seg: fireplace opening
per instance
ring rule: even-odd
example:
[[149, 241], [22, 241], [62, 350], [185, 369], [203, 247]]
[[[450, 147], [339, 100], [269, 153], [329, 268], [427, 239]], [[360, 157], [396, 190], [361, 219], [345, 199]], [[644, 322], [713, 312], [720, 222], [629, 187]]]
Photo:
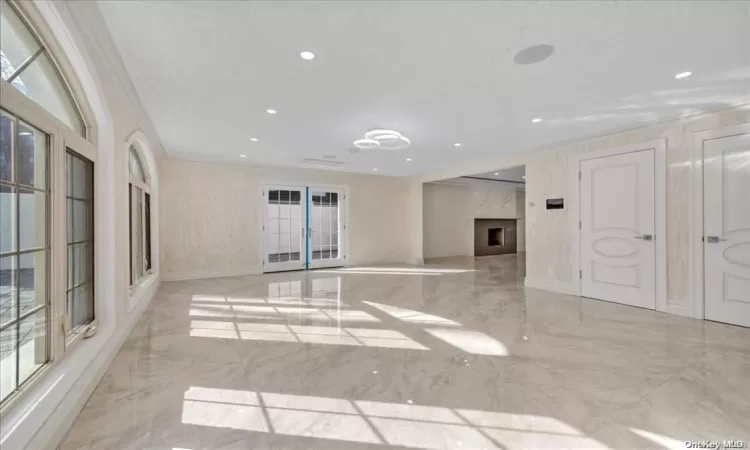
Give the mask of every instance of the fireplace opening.
[[500, 246], [504, 245], [504, 228], [488, 228], [488, 246]]

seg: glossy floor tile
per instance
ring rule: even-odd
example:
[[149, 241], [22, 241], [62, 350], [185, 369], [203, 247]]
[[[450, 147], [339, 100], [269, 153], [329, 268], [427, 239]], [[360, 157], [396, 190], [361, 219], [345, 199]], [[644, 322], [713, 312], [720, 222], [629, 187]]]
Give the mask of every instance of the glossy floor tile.
[[750, 440], [750, 329], [695, 320], [604, 302], [523, 288], [523, 256], [505, 256], [440, 260], [422, 267], [383, 266], [166, 283], [136, 326], [61, 445], [61, 449], [274, 449], [305, 450], [426, 449], [554, 449], [685, 448], [685, 440]]

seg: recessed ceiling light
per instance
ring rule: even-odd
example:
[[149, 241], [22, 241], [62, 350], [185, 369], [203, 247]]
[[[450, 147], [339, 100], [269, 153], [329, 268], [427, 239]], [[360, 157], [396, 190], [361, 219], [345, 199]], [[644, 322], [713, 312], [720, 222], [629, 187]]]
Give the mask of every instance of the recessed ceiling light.
[[378, 168], [373, 168], [373, 171], [378, 171]]
[[540, 118], [536, 118], [532, 119], [533, 124], [534, 123], [538, 123], [542, 121], [542, 119]]
[[249, 139], [251, 140], [249, 141], [256, 142], [259, 140], [257, 138], [253, 137]]
[[497, 176], [500, 174], [497, 172], [495, 172], [494, 175]]
[[460, 143], [456, 143], [455, 142], [454, 147], [461, 147], [462, 144]]
[[301, 58], [305, 60], [311, 60], [315, 58], [315, 56], [312, 52], [306, 51], [304, 51], [300, 53]]
[[522, 176], [522, 179], [526, 179], [526, 176]]
[[406, 158], [406, 162], [411, 162], [412, 160], [412, 158]]
[[686, 72], [682, 72], [675, 75], [676, 80], [677, 79], [680, 79], [688, 77], [693, 74], [691, 73], [693, 72], [687, 71]]
[[276, 110], [272, 109], [267, 109], [267, 113], [270, 114], [276, 114], [277, 112]]
[[240, 158], [246, 158], [246, 155], [242, 154], [238, 156], [242, 157]]
[[413, 404], [413, 401], [411, 400], [407, 400], [408, 405], [409, 404]]

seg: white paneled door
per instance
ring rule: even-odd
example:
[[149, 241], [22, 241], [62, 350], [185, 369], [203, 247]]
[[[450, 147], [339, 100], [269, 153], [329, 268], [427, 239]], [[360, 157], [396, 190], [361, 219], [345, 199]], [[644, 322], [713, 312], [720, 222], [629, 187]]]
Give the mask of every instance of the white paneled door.
[[274, 186], [265, 186], [263, 191], [264, 205], [263, 240], [263, 272], [273, 272], [343, 266], [346, 260], [345, 245], [346, 240], [345, 205], [345, 192], [341, 189], [308, 187]]
[[588, 297], [651, 309], [656, 309], [656, 252], [655, 239], [664, 239], [664, 236], [655, 236], [655, 151], [651, 149], [580, 161], [580, 218], [581, 296]]
[[705, 319], [750, 327], [750, 133], [704, 141], [704, 223]]

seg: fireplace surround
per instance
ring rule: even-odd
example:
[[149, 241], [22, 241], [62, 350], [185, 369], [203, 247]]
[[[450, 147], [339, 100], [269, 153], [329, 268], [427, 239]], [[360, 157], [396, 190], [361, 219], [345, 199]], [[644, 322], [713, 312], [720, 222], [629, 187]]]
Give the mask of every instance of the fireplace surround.
[[483, 218], [474, 220], [474, 255], [479, 256], [517, 253], [517, 219], [486, 219]]

